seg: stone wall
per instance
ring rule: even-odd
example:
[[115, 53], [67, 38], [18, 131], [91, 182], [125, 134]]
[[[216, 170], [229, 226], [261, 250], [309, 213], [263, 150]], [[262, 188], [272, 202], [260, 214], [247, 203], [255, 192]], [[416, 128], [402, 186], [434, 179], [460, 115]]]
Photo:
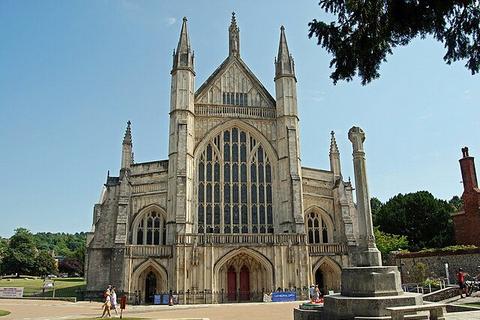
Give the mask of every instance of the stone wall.
[[451, 285], [456, 283], [456, 273], [460, 267], [466, 272], [473, 276], [477, 275], [480, 271], [477, 267], [480, 266], [480, 248], [475, 249], [452, 252], [409, 253], [395, 255], [390, 262], [398, 266], [402, 276], [402, 283], [410, 283], [414, 282], [413, 277], [414, 270], [416, 263], [424, 263], [428, 267], [426, 276], [438, 278], [445, 278], [445, 263], [448, 263], [449, 269], [449, 277]]

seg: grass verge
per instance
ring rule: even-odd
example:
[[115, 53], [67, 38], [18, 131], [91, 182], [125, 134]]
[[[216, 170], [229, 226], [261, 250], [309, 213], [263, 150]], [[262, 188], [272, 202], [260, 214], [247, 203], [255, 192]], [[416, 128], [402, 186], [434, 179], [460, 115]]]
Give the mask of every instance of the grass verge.
[[[42, 289], [43, 285], [43, 279], [23, 278], [9, 278], [0, 280], [0, 287], [24, 287], [24, 297], [30, 297], [34, 296], [43, 297], [52, 297], [53, 291], [52, 289], [46, 289], [44, 293]], [[77, 297], [77, 290], [83, 290], [85, 287], [85, 280], [82, 278], [58, 278], [54, 280], [55, 286], [55, 297]]]
[[1, 316], [5, 316], [9, 314], [11, 313], [9, 311], [1, 310], [0, 311], [0, 318]]
[[463, 304], [464, 305], [475, 307], [476, 307], [480, 308], [480, 303], [476, 302], [472, 302]]

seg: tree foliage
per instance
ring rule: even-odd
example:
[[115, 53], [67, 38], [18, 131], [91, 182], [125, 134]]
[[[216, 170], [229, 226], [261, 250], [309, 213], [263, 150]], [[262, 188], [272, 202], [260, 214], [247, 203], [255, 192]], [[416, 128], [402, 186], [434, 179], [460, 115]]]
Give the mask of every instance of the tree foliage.
[[452, 206], [443, 200], [437, 199], [427, 191], [418, 191], [420, 192], [405, 194], [398, 194], [382, 205], [377, 214], [376, 219], [376, 223], [381, 231], [388, 233], [406, 236], [409, 242], [409, 251], [417, 251], [424, 248], [441, 248], [453, 244], [453, 226], [450, 214], [452, 211]]
[[387, 254], [393, 251], [401, 249], [406, 249], [408, 246], [408, 241], [406, 236], [402, 236], [398, 235], [390, 234], [380, 231], [378, 227], [374, 227], [374, 233], [377, 247], [382, 254]]
[[23, 228], [19, 228], [9, 240], [0, 241], [0, 272], [10, 274], [42, 275], [53, 274], [58, 272], [56, 264], [53, 255], [60, 256], [67, 260], [69, 271], [62, 271], [71, 274], [77, 273], [83, 276], [84, 268], [86, 233], [80, 233], [71, 234], [61, 233], [41, 233], [33, 234], [29, 231]]
[[35, 269], [34, 274], [36, 275], [45, 276], [50, 274], [54, 274], [58, 273], [58, 271], [56, 263], [54, 258], [51, 254], [50, 252], [44, 250], [40, 251], [39, 251], [35, 259]]
[[374, 225], [376, 225], [376, 217], [378, 213], [378, 212], [383, 205], [383, 204], [378, 198], [374, 197], [373, 196], [370, 200], [371, 211], [372, 215], [372, 220]]
[[424, 37], [431, 35], [437, 40], [443, 43], [446, 49], [443, 59], [448, 64], [460, 60], [467, 60], [465, 66], [474, 74], [479, 72], [480, 66], [480, 9], [478, 0], [320, 0], [319, 5], [325, 11], [336, 16], [337, 20], [329, 23], [315, 19], [309, 23], [309, 37], [316, 37], [320, 45], [334, 56], [329, 65], [335, 69], [330, 76], [335, 84], [340, 80], [350, 81], [357, 73], [361, 78], [363, 85], [380, 76], [379, 72], [380, 64], [386, 61], [387, 55], [393, 54], [393, 48], [406, 45], [417, 36]]
[[449, 203], [452, 207], [454, 212], [456, 212], [460, 210], [463, 206], [463, 202], [462, 198], [461, 198], [457, 196], [453, 196], [449, 201]]
[[31, 232], [23, 228], [15, 229], [15, 234], [10, 239], [4, 258], [2, 260], [2, 272], [9, 274], [26, 274], [31, 275], [35, 274], [35, 258], [37, 255], [37, 250]]

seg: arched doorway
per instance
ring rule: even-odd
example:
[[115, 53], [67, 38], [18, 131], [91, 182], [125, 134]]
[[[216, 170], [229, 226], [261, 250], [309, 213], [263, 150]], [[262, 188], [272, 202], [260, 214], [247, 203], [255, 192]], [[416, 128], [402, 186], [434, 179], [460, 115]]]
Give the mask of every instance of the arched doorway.
[[324, 292], [324, 277], [321, 269], [319, 267], [315, 273], [315, 285], [318, 285], [318, 287], [322, 293], [322, 294], [326, 294], [328, 292]]
[[152, 271], [151, 271], [147, 274], [146, 278], [145, 287], [145, 303], [153, 303], [154, 296], [157, 291], [157, 279], [156, 274]]
[[140, 303], [153, 303], [153, 297], [155, 293], [163, 293], [167, 292], [167, 274], [165, 268], [153, 259], [149, 259], [134, 269], [131, 278], [130, 292], [135, 295]]
[[316, 263], [313, 269], [313, 275], [315, 280], [315, 284], [318, 284], [319, 289], [321, 290], [323, 294], [328, 294], [329, 291], [340, 292], [341, 269], [335, 261], [328, 257], [323, 257]]
[[273, 285], [273, 269], [269, 260], [257, 252], [246, 248], [241, 248], [230, 252], [220, 259], [216, 264], [214, 268], [214, 274], [216, 274], [214, 291], [225, 292], [225, 299], [229, 301], [261, 301], [263, 298], [263, 293], [271, 292]]

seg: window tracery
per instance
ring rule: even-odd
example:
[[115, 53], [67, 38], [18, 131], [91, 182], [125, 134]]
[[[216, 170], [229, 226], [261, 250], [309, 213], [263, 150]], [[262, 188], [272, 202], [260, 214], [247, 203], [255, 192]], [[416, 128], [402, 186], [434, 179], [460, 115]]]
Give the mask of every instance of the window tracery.
[[145, 215], [134, 225], [133, 232], [133, 239], [132, 243], [139, 245], [166, 245], [166, 221], [164, 215], [154, 210], [144, 214]]
[[329, 243], [329, 234], [330, 232], [326, 222], [319, 213], [311, 212], [307, 216], [307, 220], [308, 242], [311, 244]]
[[222, 132], [210, 142], [200, 156], [198, 163], [197, 200], [197, 229], [199, 233], [273, 233], [273, 223], [272, 168], [271, 163], [264, 149], [258, 141], [246, 131], [234, 127]]

